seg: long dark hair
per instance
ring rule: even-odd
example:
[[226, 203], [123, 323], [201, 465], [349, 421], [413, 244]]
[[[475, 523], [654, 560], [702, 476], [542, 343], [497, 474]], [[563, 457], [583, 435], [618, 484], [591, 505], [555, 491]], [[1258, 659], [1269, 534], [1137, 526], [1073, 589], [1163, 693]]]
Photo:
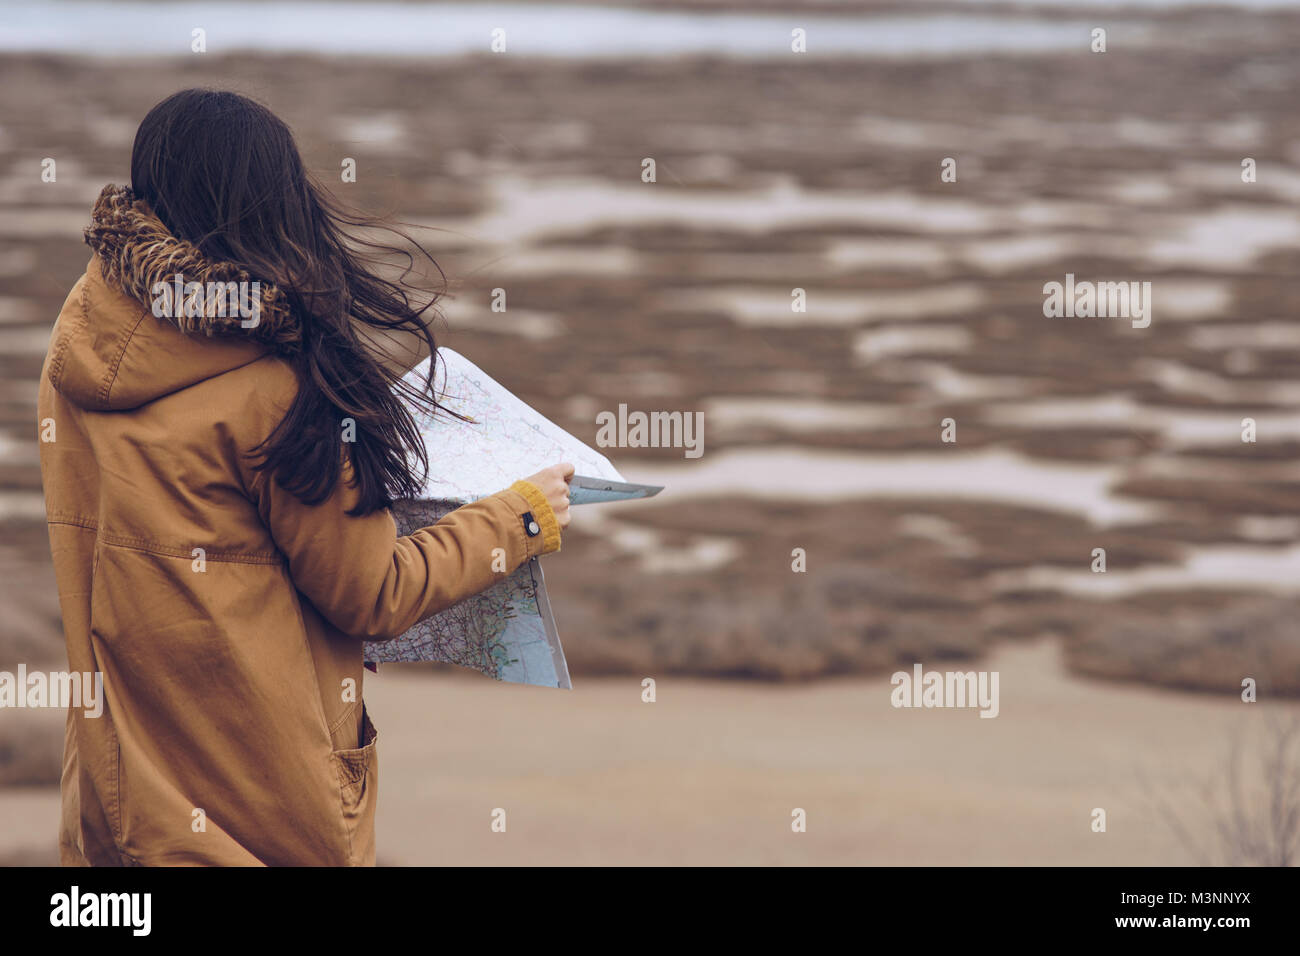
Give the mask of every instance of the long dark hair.
[[[136, 133], [131, 162], [132, 192], [147, 202], [172, 235], [195, 244], [209, 259], [233, 262], [258, 279], [278, 285], [301, 327], [301, 339], [285, 358], [294, 366], [300, 388], [281, 423], [254, 453], [256, 469], [268, 471], [279, 484], [307, 504], [320, 503], [332, 493], [341, 477], [345, 446], [360, 501], [349, 514], [364, 515], [418, 493], [429, 465], [406, 399], [431, 410], [440, 408], [432, 393], [432, 362], [423, 390], [400, 383], [400, 374], [386, 367], [360, 335], [361, 327], [416, 333], [436, 356], [434, 335], [423, 315], [438, 299], [435, 292], [420, 306], [408, 294], [415, 258], [405, 246], [381, 242], [363, 232], [378, 229], [394, 233], [437, 268], [431, 256], [403, 230], [384, 220], [347, 211], [306, 171], [290, 128], [267, 108], [237, 93], [190, 88], [167, 97], [147, 114]], [[375, 267], [404, 257], [406, 270], [394, 281], [379, 277]], [[344, 419], [355, 421], [355, 441], [344, 442]]]

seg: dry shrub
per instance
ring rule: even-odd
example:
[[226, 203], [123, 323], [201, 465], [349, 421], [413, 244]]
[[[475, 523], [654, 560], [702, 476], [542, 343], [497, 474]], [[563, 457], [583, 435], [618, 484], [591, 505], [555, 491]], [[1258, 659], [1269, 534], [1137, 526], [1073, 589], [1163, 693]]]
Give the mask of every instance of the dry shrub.
[[1264, 597], [1225, 596], [1218, 606], [1192, 605], [1149, 609], [1134, 607], [1107, 616], [1067, 644], [1067, 661], [1073, 670], [1090, 676], [1144, 682], [1184, 689], [1240, 694], [1243, 678], [1254, 678], [1261, 694], [1300, 696], [1300, 633], [1296, 622], [1300, 607], [1295, 600]]

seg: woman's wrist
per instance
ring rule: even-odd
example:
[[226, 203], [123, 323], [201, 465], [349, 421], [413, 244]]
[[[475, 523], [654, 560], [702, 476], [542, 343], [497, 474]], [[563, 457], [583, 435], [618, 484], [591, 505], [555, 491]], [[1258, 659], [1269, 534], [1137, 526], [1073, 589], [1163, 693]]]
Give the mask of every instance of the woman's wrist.
[[509, 490], [520, 494], [527, 502], [533, 519], [543, 540], [542, 554], [559, 551], [561, 547], [561, 534], [558, 522], [551, 506], [543, 492], [532, 481], [520, 480], [513, 483]]

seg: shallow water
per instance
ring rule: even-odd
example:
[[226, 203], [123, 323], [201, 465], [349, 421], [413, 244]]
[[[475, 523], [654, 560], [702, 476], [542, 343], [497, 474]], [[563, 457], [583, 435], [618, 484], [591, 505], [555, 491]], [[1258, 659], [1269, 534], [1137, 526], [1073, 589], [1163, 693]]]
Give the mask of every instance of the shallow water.
[[1015, 590], [1042, 588], [1088, 597], [1113, 598], [1155, 591], [1187, 591], [1203, 588], [1233, 589], [1288, 595], [1300, 595], [1300, 545], [1287, 548], [1207, 547], [1191, 549], [1186, 559], [1179, 565], [1152, 565], [1130, 570], [1110, 567], [1103, 573], [1047, 567], [1037, 567], [993, 575], [990, 583], [996, 588]]
[[816, 503], [859, 497], [909, 497], [1000, 502], [1059, 511], [1084, 517], [1104, 526], [1146, 520], [1153, 513], [1150, 505], [1113, 495], [1109, 489], [1122, 470], [1110, 464], [1065, 464], [1035, 460], [1004, 449], [891, 454], [837, 452], [791, 446], [733, 449], [707, 454], [697, 461], [673, 465], [638, 462], [623, 468], [630, 480], [667, 486], [658, 498], [664, 503], [692, 497], [742, 496]]
[[[1081, 47], [1091, 28], [1086, 21], [1047, 22], [1005, 15], [840, 17], [805, 14], [711, 13], [645, 8], [572, 7], [559, 4], [448, 4], [312, 2], [249, 3], [111, 3], [100, 0], [60, 0], [43, 4], [7, 4], [1, 7], [0, 49], [61, 51], [97, 55], [189, 55], [192, 29], [206, 29], [208, 51], [260, 50], [412, 57], [442, 56], [489, 51], [493, 29], [504, 29], [508, 54], [570, 58], [657, 57], [709, 53], [740, 57], [789, 56], [793, 27], [807, 30], [810, 49], [820, 54], [886, 57], [983, 53], [1032, 53]], [[148, 31], [137, 28], [145, 20], [155, 27]]]

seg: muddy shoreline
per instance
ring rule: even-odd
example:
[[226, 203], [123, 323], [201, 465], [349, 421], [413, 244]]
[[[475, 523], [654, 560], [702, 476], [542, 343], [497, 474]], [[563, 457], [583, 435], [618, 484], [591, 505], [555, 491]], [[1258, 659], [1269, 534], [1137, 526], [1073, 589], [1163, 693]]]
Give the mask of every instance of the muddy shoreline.
[[[442, 338], [578, 436], [594, 439], [594, 412], [619, 406], [705, 411], [705, 468], [735, 452], [790, 496], [730, 494], [722, 477], [681, 500], [672, 491], [703, 480], [677, 449], [611, 449], [626, 475], [662, 474], [670, 488], [658, 501], [607, 518], [640, 536], [575, 531], [547, 573], [576, 675], [656, 668], [675, 673], [783, 679], [875, 672], [916, 656], [975, 659], [1001, 639], [1058, 634], [1079, 671], [1225, 693], [1260, 654], [1282, 659], [1270, 677], [1278, 693], [1300, 693], [1300, 658], [1289, 626], [1297, 589], [1271, 579], [1204, 590], [1202, 581], [1103, 600], [1040, 587], [993, 587], [994, 575], [1088, 568], [1093, 548], [1107, 548], [1112, 570], [1189, 566], [1203, 548], [1239, 546], [1265, 558], [1300, 543], [1296, 522], [1300, 339], [1272, 333], [1300, 308], [1300, 231], [1289, 225], [1300, 190], [1300, 117], [1294, 113], [1300, 17], [1280, 12], [1243, 17], [1200, 10], [1158, 17], [1220, 32], [1212, 48], [1193, 42], [1131, 55], [958, 58], [921, 62], [752, 63], [715, 60], [574, 63], [478, 57], [417, 63], [242, 55], [167, 62], [5, 55], [0, 193], [0, 359], [7, 602], [14, 607], [0, 657], [60, 656], [57, 605], [46, 560], [30, 417], [47, 328], [87, 255], [76, 233], [102, 183], [123, 180], [135, 121], [166, 87], [229, 84], [265, 98], [292, 123], [316, 172], [333, 179], [341, 156], [359, 156], [361, 175], [345, 198], [434, 227], [423, 236], [452, 280]], [[1041, 286], [1066, 275], [1151, 280], [1159, 312], [1147, 335], [1120, 322], [1044, 319]], [[777, 450], [844, 454], [848, 485], [829, 496], [799, 493], [802, 475]], [[926, 493], [906, 496], [873, 469], [888, 456], [913, 457]], [[1150, 626], [1177, 632], [1156, 642], [1181, 663], [1156, 667], [1133, 644]], [[1001, 480], [1023, 503], [981, 499], [979, 489]], [[493, 288], [509, 288], [510, 312], [494, 316], [484, 305]], [[46, 154], [60, 159], [58, 183], [40, 183], [36, 164]], [[792, 547], [814, 555], [808, 575], [790, 573]], [[956, 153], [959, 181], [941, 183], [938, 160]], [[1238, 440], [1243, 417], [1261, 422], [1259, 442]], [[790, 315], [792, 288], [808, 290], [808, 312]], [[1259, 182], [1240, 182], [1241, 157], [1258, 161]], [[955, 448], [939, 442], [941, 420], [959, 423]], [[660, 181], [641, 183], [640, 162], [656, 156]], [[1132, 506], [1147, 512], [1115, 523], [1097, 518]], [[1034, 484], [1061, 482], [1057, 495], [1036, 495]]]

